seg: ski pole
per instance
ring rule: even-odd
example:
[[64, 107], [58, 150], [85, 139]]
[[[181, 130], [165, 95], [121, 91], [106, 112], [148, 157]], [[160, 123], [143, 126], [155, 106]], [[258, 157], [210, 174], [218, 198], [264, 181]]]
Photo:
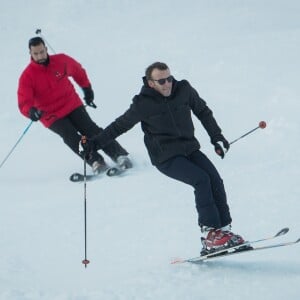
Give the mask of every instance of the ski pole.
[[253, 132], [260, 128], [263, 129], [267, 126], [265, 121], [260, 121], [258, 125], [258, 126], [244, 134], [238, 138], [237, 138], [231, 142], [229, 144], [231, 145], [241, 139]]
[[[85, 154], [83, 150], [84, 162], [84, 240], [85, 256], [84, 260], [82, 262], [85, 266], [86, 269], [87, 265], [88, 264], [91, 262], [87, 259], [87, 210], [86, 191], [87, 179], [86, 172], [86, 152]], [[83, 135], [81, 141], [83, 144], [86, 143], [86, 137], [84, 136]]]
[[15, 144], [4, 159], [1, 164], [0, 167], [1, 168], [9, 157], [14, 150], [22, 139], [33, 123], [33, 121], [31, 121], [25, 129], [23, 133], [19, 138]]
[[54, 54], [56, 54], [55, 49], [54, 51], [53, 47], [51, 47], [50, 43], [47, 41], [44, 35], [43, 36], [41, 32], [43, 31], [40, 29], [36, 29], [35, 33], [38, 35], [40, 35], [43, 39], [47, 45], [51, 50]]

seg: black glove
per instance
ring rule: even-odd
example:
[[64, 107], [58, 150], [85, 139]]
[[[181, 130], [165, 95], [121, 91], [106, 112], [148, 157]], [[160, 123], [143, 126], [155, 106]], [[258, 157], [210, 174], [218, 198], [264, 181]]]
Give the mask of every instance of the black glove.
[[84, 99], [87, 105], [91, 107], [95, 108], [97, 107], [93, 101], [94, 99], [94, 93], [91, 87], [91, 86], [87, 87], [82, 88], [84, 95]]
[[33, 121], [37, 121], [41, 118], [42, 114], [42, 111], [41, 111], [34, 107], [31, 107], [29, 111], [29, 118]]
[[[225, 155], [225, 153], [223, 149], [223, 147], [227, 150], [225, 151], [227, 152], [229, 150], [230, 146], [229, 142], [228, 142], [222, 134], [218, 134], [220, 135], [217, 135], [212, 138], [211, 137], [211, 142], [214, 146], [215, 148], [215, 152], [223, 159]], [[222, 142], [224, 147], [221, 146], [219, 142]]]
[[87, 159], [89, 159], [92, 153], [96, 151], [97, 150], [96, 147], [95, 143], [92, 139], [88, 139], [86, 136], [82, 136], [80, 142], [79, 146], [80, 150], [79, 151], [81, 155]]

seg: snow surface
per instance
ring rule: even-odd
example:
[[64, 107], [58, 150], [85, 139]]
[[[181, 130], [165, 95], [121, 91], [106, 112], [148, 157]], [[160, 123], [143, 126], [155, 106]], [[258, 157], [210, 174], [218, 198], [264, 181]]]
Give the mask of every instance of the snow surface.
[[[299, 238], [300, 219], [299, 214], [299, 136], [300, 2], [296, 0], [211, 0], [166, 0], [162, 1], [117, 0], [111, 1], [81, 0], [23, 1], [1, 1], [0, 20], [1, 93], [0, 132], [0, 161], [4, 158], [28, 125], [29, 120], [21, 116], [17, 108], [16, 93], [19, 75], [29, 61], [27, 42], [38, 27], [55, 51], [68, 53], [82, 63], [87, 70], [95, 91], [97, 110], [89, 109], [91, 115], [101, 126], [106, 126], [128, 107], [134, 94], [139, 92], [145, 67], [157, 60], [166, 61], [177, 79], [188, 79], [212, 109], [227, 138], [232, 140], [258, 125], [258, 121], [265, 120], [269, 126], [234, 144], [223, 161], [217, 157], [201, 124], [195, 120], [196, 134], [202, 144], [202, 149], [216, 165], [224, 179], [233, 218], [233, 229], [250, 240], [274, 233], [285, 225], [292, 229], [281, 241]], [[58, 137], [35, 122], [0, 171], [1, 188], [0, 233], [0, 299], [26, 300], [37, 299], [57, 300], [124, 299], [255, 299], [260, 300], [299, 299], [300, 268], [299, 245], [256, 253], [250, 253], [197, 265], [170, 265], [172, 257], [195, 257], [200, 251], [200, 233], [198, 228], [192, 188], [165, 177], [152, 167], [143, 144], [140, 125], [118, 139], [130, 152], [137, 168], [118, 178], [105, 178], [87, 184], [88, 258], [91, 262], [86, 269], [81, 261], [84, 257], [84, 185], [71, 183], [68, 178], [71, 173], [83, 170], [83, 163], [66, 148]]]

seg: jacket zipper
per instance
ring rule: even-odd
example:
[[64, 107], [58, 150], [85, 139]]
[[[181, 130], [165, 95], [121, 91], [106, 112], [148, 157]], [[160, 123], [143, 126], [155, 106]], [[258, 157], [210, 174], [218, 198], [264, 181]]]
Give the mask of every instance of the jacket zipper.
[[[164, 98], [169, 112], [171, 116], [172, 121], [177, 132], [179, 137], [181, 137], [181, 132], [178, 127], [175, 120], [174, 116], [170, 108], [167, 98]], [[187, 151], [185, 144], [184, 147], [184, 151], [187, 156], [189, 152], [190, 151]]]
[[168, 113], [169, 112], [173, 123], [179, 137], [181, 136], [181, 133], [177, 125], [173, 114], [170, 108], [167, 98], [165, 98], [165, 102], [167, 106], [168, 109]]

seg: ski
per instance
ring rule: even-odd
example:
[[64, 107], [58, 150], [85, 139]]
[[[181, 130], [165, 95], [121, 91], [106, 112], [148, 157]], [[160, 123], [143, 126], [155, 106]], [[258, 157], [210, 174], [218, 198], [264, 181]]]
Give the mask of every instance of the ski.
[[171, 262], [171, 264], [184, 263], [188, 262], [191, 263], [197, 263], [210, 259], [218, 257], [222, 257], [234, 254], [246, 252], [255, 250], [259, 250], [277, 247], [286, 246], [298, 243], [300, 239], [294, 242], [291, 242], [274, 244], [267, 246], [257, 247], [253, 248], [252, 245], [259, 243], [268, 241], [284, 235], [289, 231], [289, 228], [283, 228], [274, 235], [267, 237], [251, 241], [248, 241], [242, 244], [235, 246], [227, 248], [222, 249], [209, 254], [187, 259], [176, 259]]
[[106, 175], [110, 177], [121, 175], [123, 173], [127, 170], [126, 168], [122, 168], [118, 167], [114, 166], [116, 167], [111, 167], [106, 171]]
[[[82, 174], [78, 173], [74, 173], [69, 177], [70, 181], [75, 182], [84, 182], [85, 178], [85, 176]], [[101, 174], [88, 174], [90, 175], [86, 175], [86, 182], [87, 181], [91, 181], [96, 179], [96, 178], [101, 176]]]
[[270, 245], [255, 247], [249, 247], [244, 249], [238, 248], [237, 248], [232, 251], [224, 252], [218, 255], [212, 256], [207, 257], [202, 259], [192, 261], [188, 261], [188, 262], [198, 264], [208, 260], [216, 259], [233, 255], [240, 254], [248, 252], [252, 252], [260, 250], [264, 250], [268, 249], [281, 247], [288, 246], [296, 244], [300, 242], [300, 238], [295, 241], [292, 241], [280, 243], [275, 243]]
[[[103, 174], [105, 174], [109, 177], [118, 176], [125, 172], [128, 169], [123, 169], [116, 166], [115, 166], [107, 169], [106, 171], [99, 174], [90, 174], [86, 175], [86, 181], [92, 181], [101, 178]], [[85, 180], [85, 176], [83, 174], [79, 173], [74, 173], [69, 177], [70, 181], [75, 182], [82, 182]]]

